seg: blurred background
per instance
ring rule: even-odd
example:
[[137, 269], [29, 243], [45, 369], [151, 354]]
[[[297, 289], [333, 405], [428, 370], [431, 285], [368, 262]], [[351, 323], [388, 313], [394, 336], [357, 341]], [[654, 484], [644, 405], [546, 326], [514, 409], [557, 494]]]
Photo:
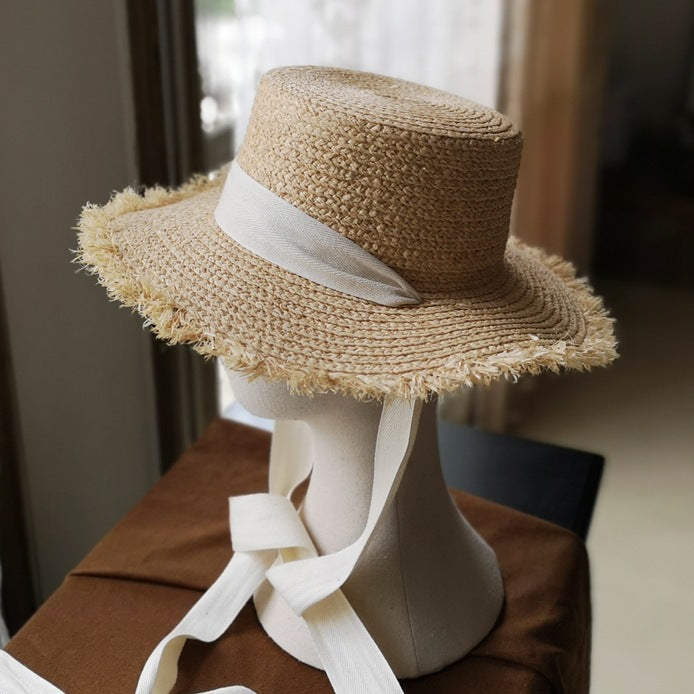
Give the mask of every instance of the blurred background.
[[234, 410], [233, 397], [213, 362], [204, 362], [186, 348], [171, 348], [154, 342], [138, 317], [108, 302], [102, 289], [71, 263], [76, 217], [85, 201], [100, 203], [125, 185], [178, 184], [195, 171], [210, 171], [231, 159], [242, 138], [257, 81], [265, 70], [283, 64], [326, 64], [380, 72], [455, 92], [508, 114], [524, 131], [524, 150], [511, 227], [521, 239], [567, 257], [595, 284], [618, 323], [621, 359], [605, 371], [534, 378], [456, 393], [439, 403], [441, 418], [603, 454], [607, 462], [588, 543], [593, 575], [593, 692], [688, 692], [694, 679], [691, 627], [694, 620], [694, 280], [694, 4], [689, 0], [364, 0], [111, 0], [106, 2], [2, 0], [0, 12], [0, 544], [5, 620], [13, 632], [61, 582], [63, 576], [152, 484], [215, 415]]

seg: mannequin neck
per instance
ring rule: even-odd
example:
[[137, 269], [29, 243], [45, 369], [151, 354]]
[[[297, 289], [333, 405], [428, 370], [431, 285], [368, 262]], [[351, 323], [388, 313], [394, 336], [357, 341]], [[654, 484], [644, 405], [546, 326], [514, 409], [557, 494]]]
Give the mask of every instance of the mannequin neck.
[[[356, 540], [366, 524], [371, 498], [375, 449], [382, 408], [380, 403], [360, 403], [348, 398], [338, 410], [327, 409], [316, 415], [305, 419], [312, 432], [314, 456], [312, 476], [301, 511], [302, 518], [319, 552], [324, 554], [339, 550]], [[436, 401], [423, 404], [419, 427], [408, 470], [417, 459], [423, 458], [414, 467], [423, 468], [436, 478], [441, 478], [436, 439]]]

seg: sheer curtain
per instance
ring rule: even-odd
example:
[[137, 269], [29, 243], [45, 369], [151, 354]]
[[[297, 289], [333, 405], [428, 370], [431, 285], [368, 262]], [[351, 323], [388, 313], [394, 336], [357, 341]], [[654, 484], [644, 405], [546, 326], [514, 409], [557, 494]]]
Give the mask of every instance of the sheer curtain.
[[204, 86], [212, 98], [203, 104], [203, 120], [226, 119], [232, 122], [237, 145], [241, 142], [259, 78], [267, 70], [280, 65], [301, 64], [329, 65], [371, 71], [418, 82], [457, 93], [485, 105], [496, 106], [499, 77], [503, 0], [365, 0], [294, 0], [290, 2], [275, 0], [237, 0], [221, 13], [219, 3], [214, 3], [214, 13], [207, 0], [198, 0], [197, 40]]

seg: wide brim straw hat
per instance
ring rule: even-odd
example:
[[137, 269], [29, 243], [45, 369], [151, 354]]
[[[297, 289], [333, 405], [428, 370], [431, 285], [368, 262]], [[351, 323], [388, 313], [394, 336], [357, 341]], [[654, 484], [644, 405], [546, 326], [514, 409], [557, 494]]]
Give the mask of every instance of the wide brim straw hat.
[[[292, 67], [270, 71], [261, 80], [243, 145], [232, 167], [209, 177], [197, 177], [177, 190], [149, 189], [141, 196], [130, 189], [117, 194], [104, 206], [86, 205], [80, 218], [78, 260], [95, 273], [112, 298], [140, 312], [157, 335], [173, 343], [190, 343], [202, 354], [221, 357], [226, 366], [250, 376], [283, 381], [299, 393], [334, 391], [360, 398], [419, 398], [497, 379], [562, 368], [583, 369], [607, 364], [616, 356], [612, 320], [586, 282], [577, 278], [570, 264], [508, 236], [511, 206], [522, 145], [520, 132], [501, 114], [445, 92], [382, 76], [332, 68]], [[274, 253], [286, 226], [312, 239], [324, 229], [328, 254], [336, 234], [367, 252], [402, 284], [407, 297], [394, 305], [325, 278], [342, 273], [321, 270], [314, 276]], [[231, 208], [231, 226], [241, 227], [237, 235], [217, 208]], [[253, 245], [266, 230], [270, 238]]]

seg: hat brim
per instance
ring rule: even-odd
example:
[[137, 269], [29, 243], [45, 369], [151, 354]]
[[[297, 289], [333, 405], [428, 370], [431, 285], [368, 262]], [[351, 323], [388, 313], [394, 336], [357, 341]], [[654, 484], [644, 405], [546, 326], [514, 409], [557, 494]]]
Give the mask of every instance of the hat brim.
[[78, 260], [97, 276], [112, 298], [138, 311], [158, 336], [173, 343], [191, 343], [201, 354], [221, 357], [227, 366], [248, 375], [283, 381], [299, 393], [335, 391], [361, 398], [424, 397], [463, 386], [560, 368], [584, 369], [607, 364], [616, 357], [613, 321], [585, 281], [576, 277], [571, 264], [510, 238], [502, 267], [488, 283], [453, 295], [422, 294], [421, 304], [388, 308], [320, 286], [258, 257], [231, 239], [215, 224], [214, 213], [223, 180], [221, 174], [214, 179], [198, 177], [178, 190], [150, 189], [141, 197], [131, 190], [116, 194], [105, 206], [86, 205], [79, 220]]

